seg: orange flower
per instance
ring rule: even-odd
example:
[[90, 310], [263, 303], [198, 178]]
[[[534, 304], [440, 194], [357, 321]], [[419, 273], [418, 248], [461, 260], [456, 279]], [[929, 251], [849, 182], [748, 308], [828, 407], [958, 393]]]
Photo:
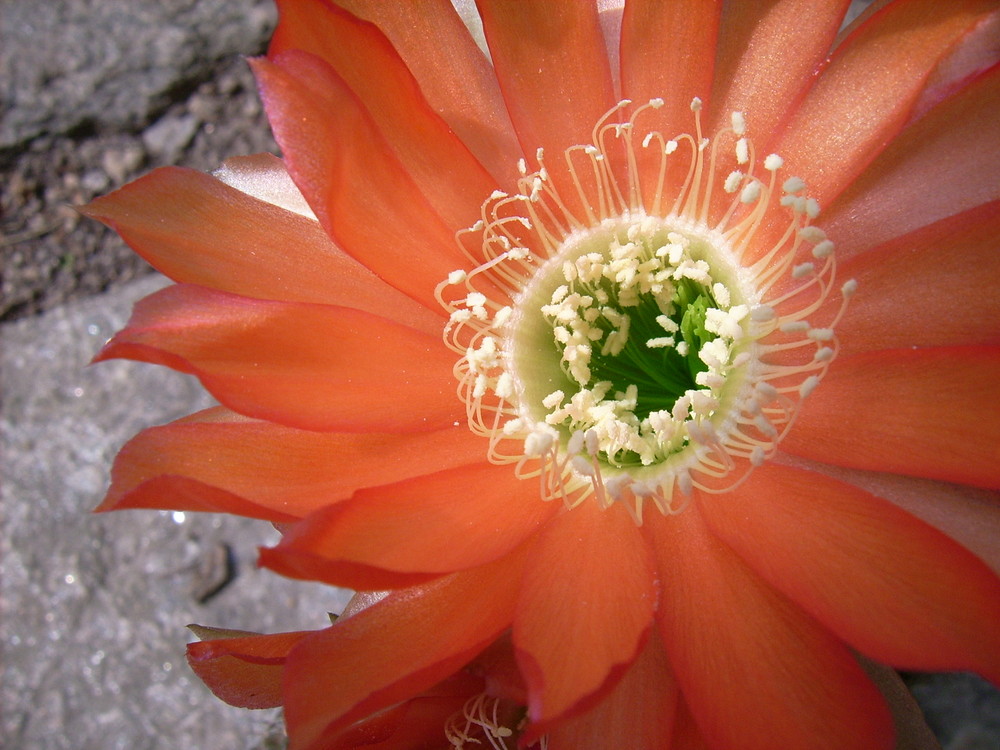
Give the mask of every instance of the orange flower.
[[128, 357], [196, 374], [224, 406], [140, 434], [121, 451], [103, 509], [141, 507], [230, 512], [288, 525], [281, 544], [262, 553], [263, 564], [286, 575], [387, 594], [320, 633], [214, 639], [191, 647], [192, 665], [223, 698], [244, 705], [283, 704], [294, 750], [337, 748], [539, 744], [552, 748], [892, 748], [892, 718], [854, 653], [907, 670], [971, 669], [1000, 680], [1000, 558], [997, 554], [1000, 404], [991, 394], [1000, 375], [1000, 181], [996, 2], [918, 0], [879, 3], [838, 37], [846, 0], [784, 0], [774, 3], [630, 0], [620, 14], [583, 2], [478, 1], [488, 61], [448, 1], [286, 0], [268, 58], [252, 62], [283, 157], [234, 158], [213, 176], [162, 168], [86, 208], [178, 284], [147, 298], [97, 358]]

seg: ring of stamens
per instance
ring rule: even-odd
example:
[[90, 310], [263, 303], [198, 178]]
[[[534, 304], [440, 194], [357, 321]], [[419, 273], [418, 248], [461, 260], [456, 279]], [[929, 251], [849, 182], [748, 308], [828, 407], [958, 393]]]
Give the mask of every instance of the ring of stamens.
[[[841, 304], [830, 307], [826, 301], [836, 290], [833, 244], [813, 222], [820, 210], [797, 177], [776, 181], [783, 160], [772, 154], [764, 159], [759, 177], [744, 117], [733, 112], [731, 125], [709, 139], [702, 137], [699, 100], [692, 101], [696, 132], [669, 138], [641, 127], [645, 115], [663, 106], [660, 99], [635, 107], [623, 100], [595, 125], [592, 144], [567, 149], [559, 180], [552, 177], [540, 149], [533, 173], [522, 160], [518, 194], [495, 193], [484, 203], [481, 222], [457, 237], [475, 269], [455, 272], [437, 288], [438, 299], [450, 314], [444, 341], [460, 355], [455, 372], [472, 431], [490, 437], [490, 461], [515, 464], [519, 477], [539, 476], [544, 499], [560, 498], [571, 508], [591, 495], [603, 506], [622, 501], [640, 524], [646, 500], [665, 513], [680, 512], [694, 487], [707, 492], [729, 491], [769, 457], [794, 420], [799, 404], [816, 386], [838, 350], [833, 330], [856, 286], [852, 280], [840, 286]], [[725, 142], [731, 144], [734, 168], [720, 187], [713, 180]], [[685, 152], [689, 159], [683, 183], [669, 196], [671, 167]], [[780, 211], [780, 232], [772, 229]]]

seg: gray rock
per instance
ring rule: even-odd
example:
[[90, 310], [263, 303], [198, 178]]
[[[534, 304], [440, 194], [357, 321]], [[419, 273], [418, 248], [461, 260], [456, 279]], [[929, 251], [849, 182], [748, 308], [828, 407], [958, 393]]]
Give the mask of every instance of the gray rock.
[[[4, 391], [2, 426], [4, 524], [2, 528], [3, 601], [0, 622], [4, 671], [0, 695], [4, 747], [43, 750], [175, 750], [182, 748], [249, 750], [266, 738], [272, 748], [282, 735], [276, 711], [250, 712], [221, 704], [190, 672], [184, 658], [188, 622], [270, 632], [321, 628], [346, 602], [346, 591], [287, 580], [255, 567], [256, 547], [276, 542], [276, 531], [267, 523], [234, 518], [146, 511], [91, 515], [106, 486], [110, 462], [120, 445], [143, 426], [165, 422], [210, 404], [197, 381], [161, 368], [121, 361], [86, 367], [104, 341], [125, 322], [132, 302], [165, 283], [158, 277], [147, 277], [118, 291], [0, 327]], [[236, 578], [203, 605], [197, 598], [221, 578], [218, 565], [228, 547], [235, 563]]]
[[908, 677], [907, 683], [924, 712], [929, 725], [941, 741], [944, 750], [1000, 750], [1000, 692], [984, 679], [969, 673], [921, 674]]
[[142, 133], [125, 132], [80, 138], [66, 136], [38, 138], [23, 152], [0, 159], [0, 262], [3, 268], [0, 320], [10, 320], [54, 307], [63, 301], [99, 292], [150, 270], [109, 231], [94, 221], [84, 221], [71, 209], [153, 167], [170, 163], [210, 171], [231, 155], [275, 150], [246, 61], [235, 57], [185, 98], [171, 105], [154, 124]]
[[3, 10], [4, 22], [0, 28], [0, 66], [4, 71], [0, 104], [6, 115], [0, 125], [0, 151], [13, 149], [40, 135], [60, 135], [82, 129], [99, 130], [133, 128], [147, 123], [175, 97], [175, 92], [206, 79], [223, 58], [262, 51], [275, 21], [275, 10], [270, 0], [252, 0], [236, 3], [225, 0], [164, 0], [157, 2], [125, 0], [75, 0], [71, 2], [36, 2], [32, 0], [6, 0]]
[[172, 114], [162, 118], [144, 131], [142, 135], [143, 143], [148, 151], [166, 162], [176, 161], [184, 149], [193, 139], [200, 125], [199, 119], [193, 114], [184, 114], [176, 115]]

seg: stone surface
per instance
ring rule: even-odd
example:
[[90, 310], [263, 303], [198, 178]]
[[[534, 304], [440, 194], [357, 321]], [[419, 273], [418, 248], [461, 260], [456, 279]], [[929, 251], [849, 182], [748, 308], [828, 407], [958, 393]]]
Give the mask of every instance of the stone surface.
[[60, 135], [72, 132], [117, 130], [141, 127], [175, 99], [179, 89], [190, 88], [206, 78], [221, 59], [259, 51], [273, 24], [274, 10], [270, 0], [197, 0], [163, 0], [139, 3], [132, 0], [75, 0], [71, 2], [36, 2], [32, 0], [5, 0], [0, 64], [5, 72], [0, 97], [6, 115], [0, 126], [0, 150], [14, 149], [42, 135]]
[[939, 739], [944, 750], [1000, 750], [1000, 693], [986, 681], [974, 675], [961, 673], [957, 674], [926, 674], [908, 675], [905, 680], [924, 712], [930, 727]]
[[[0, 151], [0, 252], [3, 268], [0, 320], [16, 319], [107, 288], [149, 272], [149, 267], [101, 224], [82, 220], [73, 208], [157, 166], [173, 164], [209, 171], [231, 155], [275, 150], [244, 55], [262, 53], [277, 14], [268, 0], [169, 0], [99, 0], [51, 3], [28, 0], [0, 0], [0, 66], [4, 113]], [[63, 64], [67, 56], [75, 62], [62, 73], [53, 73], [55, 63]]]
[[[266, 523], [237, 518], [145, 511], [98, 515], [90, 513], [107, 487], [110, 463], [117, 449], [137, 430], [211, 405], [196, 380], [158, 367], [121, 361], [86, 367], [104, 341], [124, 323], [133, 301], [163, 284], [159, 277], [148, 277], [117, 292], [68, 305], [46, 315], [6, 324], [0, 329], [3, 380], [2, 593], [0, 633], [4, 671], [0, 697], [3, 747], [39, 750], [175, 750], [179, 748], [223, 750], [275, 747], [283, 733], [275, 711], [245, 711], [221, 704], [190, 672], [184, 659], [188, 622], [267, 632], [321, 628], [346, 602], [346, 591], [287, 580], [255, 567], [256, 547], [277, 541], [277, 532]], [[226, 550], [231, 551], [236, 577], [202, 605], [197, 599], [224, 577]]]

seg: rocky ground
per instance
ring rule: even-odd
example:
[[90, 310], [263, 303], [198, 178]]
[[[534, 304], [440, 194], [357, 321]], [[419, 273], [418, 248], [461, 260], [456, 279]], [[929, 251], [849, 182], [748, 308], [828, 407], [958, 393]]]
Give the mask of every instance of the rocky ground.
[[209, 170], [227, 156], [275, 149], [244, 56], [263, 53], [276, 17], [270, 1], [182, 0], [77, 0], [57, 3], [5, 0], [0, 5], [0, 59], [3, 119], [0, 123], [0, 247], [4, 266], [0, 320], [10, 320], [48, 310], [72, 299], [94, 294], [148, 272], [149, 268], [107, 229], [81, 218], [73, 208], [159, 165], [174, 164]]
[[[0, 1], [0, 246], [3, 274], [0, 308], [3, 380], [2, 428], [3, 484], [2, 568], [0, 726], [3, 747], [62, 750], [213, 748], [217, 750], [271, 750], [284, 744], [277, 714], [230, 709], [209, 696], [183, 663], [184, 625], [191, 622], [271, 631], [322, 627], [326, 613], [342, 606], [346, 593], [287, 581], [255, 569], [256, 547], [275, 539], [268, 526], [236, 519], [142, 512], [95, 517], [87, 512], [101, 497], [113, 454], [134, 431], [204, 407], [209, 402], [196, 382], [158, 368], [122, 362], [87, 368], [85, 364], [127, 317], [132, 302], [164, 283], [108, 230], [81, 218], [72, 208], [161, 164], [179, 164], [209, 171], [229, 155], [274, 149], [244, 56], [262, 53], [276, 18], [269, 0], [75, 0], [66, 2]], [[906, 677], [946, 750], [1000, 750], [1000, 701], [996, 692], [972, 676], [910, 675]]]

